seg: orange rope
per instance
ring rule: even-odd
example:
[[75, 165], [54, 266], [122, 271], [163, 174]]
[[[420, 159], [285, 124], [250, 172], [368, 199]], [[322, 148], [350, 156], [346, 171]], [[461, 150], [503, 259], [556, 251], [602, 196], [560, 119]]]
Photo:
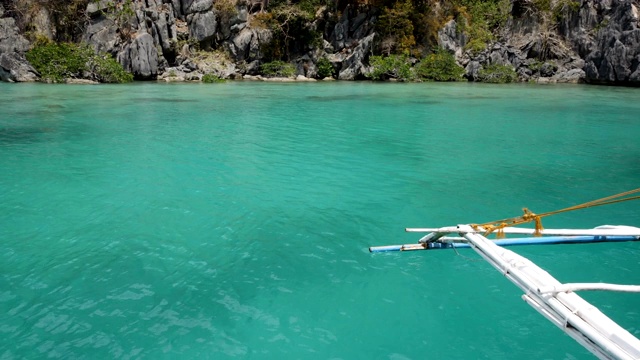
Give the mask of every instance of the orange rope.
[[536, 214], [532, 212], [527, 208], [523, 208], [524, 215], [480, 224], [472, 224], [471, 226], [477, 230], [481, 227], [485, 230], [485, 237], [497, 229], [496, 237], [500, 238], [504, 237], [504, 233], [503, 229], [508, 226], [512, 226], [531, 222], [535, 221], [535, 236], [540, 236], [543, 229], [541, 219], [543, 217], [565, 212], [599, 206], [617, 203], [632, 200], [640, 199], [640, 195], [638, 196], [624, 197], [632, 194], [640, 192], [640, 188], [632, 190], [603, 198], [561, 209], [540, 214]]

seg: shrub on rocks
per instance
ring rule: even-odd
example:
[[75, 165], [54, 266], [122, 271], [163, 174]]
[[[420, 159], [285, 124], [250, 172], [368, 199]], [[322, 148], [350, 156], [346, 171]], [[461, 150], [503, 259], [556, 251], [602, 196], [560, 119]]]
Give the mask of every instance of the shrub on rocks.
[[292, 77], [295, 73], [295, 68], [292, 64], [281, 61], [275, 61], [267, 63], [261, 65], [260, 69], [263, 75], [267, 77]]
[[380, 56], [370, 56], [370, 65], [372, 66], [372, 70], [369, 76], [374, 80], [381, 80], [394, 79], [402, 81], [410, 81], [415, 79], [415, 74], [407, 57], [403, 55], [391, 55], [386, 57]]
[[223, 79], [214, 74], [208, 73], [202, 76], [202, 82], [205, 83], [218, 83], [225, 82], [225, 80]]
[[26, 53], [26, 58], [31, 64], [40, 74], [42, 80], [50, 82], [63, 82], [67, 79], [89, 79], [107, 83], [121, 83], [133, 81], [133, 75], [125, 71], [121, 65], [110, 55], [105, 53], [97, 54], [87, 45], [81, 45], [69, 43], [59, 43], [39, 41], [34, 47]]
[[317, 66], [318, 71], [317, 72], [318, 77], [321, 78], [333, 77], [334, 73], [334, 68], [330, 61], [326, 58], [322, 57], [323, 58], [318, 59]]
[[461, 80], [464, 73], [464, 69], [456, 63], [455, 56], [444, 49], [438, 49], [433, 53], [424, 58], [416, 67], [416, 72], [419, 77], [426, 80], [439, 81], [457, 81]]
[[482, 82], [491, 83], [507, 83], [516, 82], [518, 79], [517, 74], [511, 66], [505, 65], [491, 64], [493, 65], [488, 65], [479, 71], [478, 76], [478, 80]]

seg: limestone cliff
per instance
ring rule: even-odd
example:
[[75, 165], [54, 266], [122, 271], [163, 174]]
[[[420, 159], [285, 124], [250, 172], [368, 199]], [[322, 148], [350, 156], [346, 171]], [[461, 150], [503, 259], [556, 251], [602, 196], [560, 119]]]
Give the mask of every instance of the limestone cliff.
[[[370, 71], [368, 61], [370, 55], [388, 52], [388, 31], [378, 25], [384, 14], [376, 2], [337, 2], [316, 8], [315, 13], [301, 11], [301, 6], [281, 2], [278, 7], [263, 0], [73, 0], [82, 10], [71, 13], [75, 21], [60, 21], [61, 10], [46, 8], [52, 2], [31, 0], [1, 0], [0, 5], [0, 78], [4, 81], [34, 81], [38, 75], [25, 59], [24, 55], [36, 35], [53, 39], [89, 43], [96, 51], [111, 53], [136, 79], [199, 80], [205, 74], [214, 74], [222, 78], [239, 78], [260, 73], [260, 65], [277, 58], [294, 64], [296, 74], [311, 78], [320, 78], [319, 61], [324, 58], [331, 64], [333, 77], [345, 80], [364, 79]], [[468, 80], [477, 80], [479, 71], [488, 65], [499, 64], [514, 67], [521, 81], [554, 82], [581, 82], [640, 86], [640, 24], [637, 0], [547, 0], [551, 11], [540, 8], [538, 0], [504, 0], [506, 21], [491, 29], [491, 36], [481, 49], [468, 43], [474, 39], [453, 1], [426, 1], [429, 7], [411, 15], [415, 31], [422, 31], [423, 36], [404, 38], [405, 43], [413, 44], [412, 56], [418, 58], [438, 45], [455, 54], [457, 62], [464, 67]]]
[[459, 62], [465, 66], [469, 79], [475, 79], [480, 68], [487, 64], [508, 64], [515, 68], [521, 80], [535, 80], [541, 82], [572, 82], [585, 81], [591, 83], [629, 85], [640, 85], [640, 20], [638, 16], [638, 2], [628, 0], [613, 1], [591, 0], [584, 0], [575, 7], [560, 9], [561, 13], [555, 14], [556, 19], [548, 19], [549, 14], [542, 14], [528, 6], [530, 2], [523, 0], [513, 0], [510, 20], [500, 31], [495, 42], [489, 45], [485, 50], [475, 54], [464, 50], [466, 43], [465, 37], [455, 31], [457, 23], [453, 20], [447, 23], [439, 33], [439, 44], [455, 53]]

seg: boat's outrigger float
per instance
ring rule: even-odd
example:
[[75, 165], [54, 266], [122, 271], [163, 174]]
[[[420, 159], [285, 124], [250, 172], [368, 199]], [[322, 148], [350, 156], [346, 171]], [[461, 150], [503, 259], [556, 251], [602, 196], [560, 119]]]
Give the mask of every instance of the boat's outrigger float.
[[[525, 216], [479, 225], [462, 225], [438, 228], [407, 228], [408, 232], [428, 233], [415, 244], [370, 247], [370, 252], [426, 250], [467, 247], [472, 249], [524, 291], [523, 299], [536, 310], [598, 357], [602, 359], [640, 359], [640, 340], [620, 326], [574, 292], [584, 290], [602, 290], [632, 292], [640, 292], [640, 286], [597, 283], [571, 283], [563, 284], [529, 260], [503, 247], [511, 245], [526, 245], [572, 243], [640, 241], [640, 228], [627, 226], [601, 226], [594, 229], [542, 229], [539, 216], [525, 210]], [[501, 238], [504, 234], [537, 235], [532, 237], [490, 240], [486, 237], [497, 228]], [[527, 229], [511, 227], [506, 225], [523, 223], [523, 217], [536, 222], [536, 229]], [[598, 201], [587, 203], [595, 207]], [[633, 192], [640, 192], [639, 188]]]

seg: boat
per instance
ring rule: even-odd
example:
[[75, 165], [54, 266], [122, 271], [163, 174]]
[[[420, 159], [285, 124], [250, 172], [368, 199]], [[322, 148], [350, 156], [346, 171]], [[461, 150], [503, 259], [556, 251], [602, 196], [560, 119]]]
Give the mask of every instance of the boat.
[[[370, 252], [406, 251], [471, 248], [525, 293], [521, 296], [524, 301], [600, 359], [640, 359], [640, 340], [581, 297], [575, 292], [591, 290], [633, 292], [640, 292], [640, 286], [602, 283], [562, 283], [530, 260], [504, 247], [518, 245], [579, 244], [598, 242], [640, 241], [640, 228], [631, 226], [620, 226], [604, 225], [589, 229], [542, 229], [541, 218], [556, 213], [628, 200], [638, 199], [638, 196], [616, 199], [640, 191], [640, 188], [628, 192], [572, 207], [538, 215], [525, 208], [522, 216], [479, 224], [467, 224], [435, 228], [406, 228], [406, 232], [427, 233], [414, 244], [379, 246], [369, 247]], [[535, 222], [535, 229], [513, 226], [528, 222]], [[488, 238], [492, 233], [496, 235], [494, 239]], [[521, 237], [504, 238], [508, 235]]]

